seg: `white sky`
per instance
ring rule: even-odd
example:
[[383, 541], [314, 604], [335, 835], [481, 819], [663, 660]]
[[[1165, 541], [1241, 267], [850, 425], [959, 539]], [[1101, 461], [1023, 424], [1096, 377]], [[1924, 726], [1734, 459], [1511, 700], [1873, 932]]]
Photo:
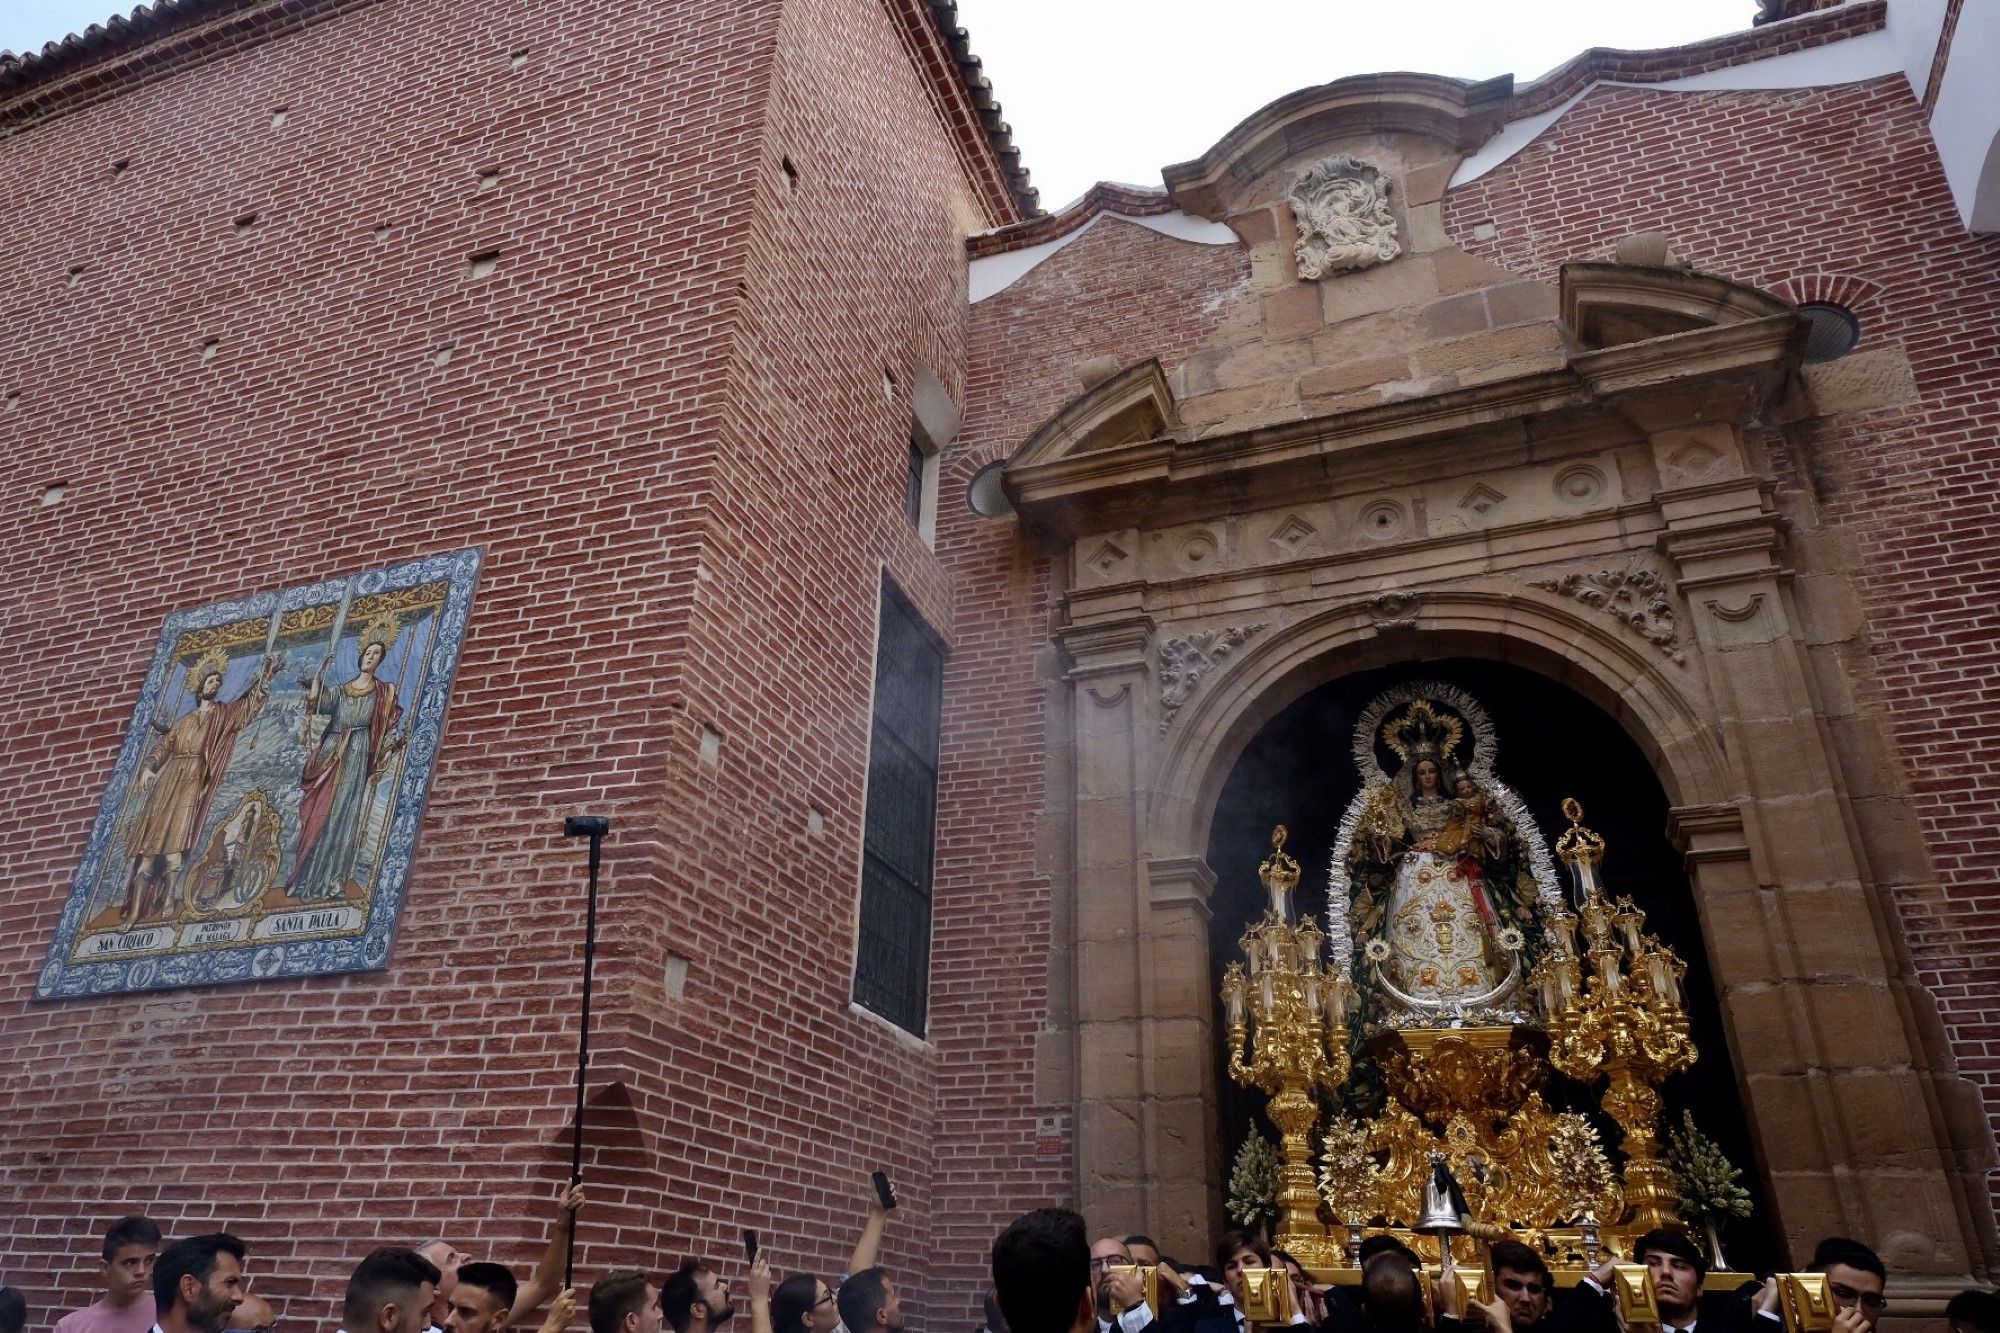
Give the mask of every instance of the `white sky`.
[[[1101, 178], [1157, 187], [1162, 166], [1198, 156], [1241, 118], [1287, 92], [1350, 74], [1403, 69], [1478, 79], [1511, 72], [1523, 83], [1591, 45], [1636, 49], [1674, 45], [1749, 26], [1756, 0], [1394, 0], [1380, 6], [1355, 0], [959, 0], [960, 17], [991, 80], [1046, 207], [1058, 208]], [[0, 0], [0, 49], [31, 50], [102, 19], [116, 7], [105, 0]]]
[[1407, 69], [1477, 79], [1511, 72], [1524, 83], [1592, 45], [1634, 49], [1675, 45], [1750, 26], [1756, 0], [1394, 0], [1382, 5], [1350, 0], [958, 0], [960, 17], [985, 68], [1046, 208], [1054, 210], [1102, 179], [1159, 187], [1161, 167], [1197, 157], [1245, 116], [1289, 92], [1353, 74]]

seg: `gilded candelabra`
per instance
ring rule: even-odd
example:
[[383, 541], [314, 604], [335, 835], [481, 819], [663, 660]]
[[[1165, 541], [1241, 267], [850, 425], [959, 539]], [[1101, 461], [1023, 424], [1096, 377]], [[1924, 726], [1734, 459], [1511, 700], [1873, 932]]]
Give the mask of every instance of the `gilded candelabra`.
[[1270, 1118], [1280, 1131], [1283, 1156], [1277, 1202], [1281, 1214], [1274, 1242], [1310, 1262], [1331, 1244], [1317, 1217], [1319, 1197], [1309, 1138], [1318, 1116], [1315, 1087], [1338, 1088], [1349, 1072], [1347, 1017], [1355, 994], [1351, 980], [1325, 966], [1320, 955], [1325, 936], [1312, 916], [1293, 923], [1291, 897], [1301, 877], [1300, 865], [1284, 851], [1287, 832], [1282, 824], [1273, 831], [1273, 852], [1258, 869], [1270, 899], [1265, 915], [1246, 930], [1239, 943], [1248, 964], [1231, 962], [1222, 985], [1230, 1047], [1229, 1073], [1239, 1083], [1266, 1091]]
[[1581, 824], [1583, 811], [1575, 799], [1565, 799], [1562, 809], [1572, 823], [1557, 844], [1557, 854], [1572, 869], [1577, 885], [1578, 911], [1556, 918], [1558, 942], [1530, 975], [1550, 1040], [1549, 1063], [1566, 1075], [1588, 1085], [1601, 1074], [1608, 1080], [1602, 1105], [1623, 1130], [1625, 1228], [1642, 1233], [1676, 1218], [1679, 1202], [1669, 1169], [1660, 1158], [1657, 1126], [1660, 1104], [1658, 1086], [1668, 1075], [1688, 1068], [1696, 1058], [1679, 984], [1686, 966], [1655, 937], [1642, 933], [1646, 916], [1628, 899], [1608, 900], [1597, 880], [1605, 845], [1601, 837]]

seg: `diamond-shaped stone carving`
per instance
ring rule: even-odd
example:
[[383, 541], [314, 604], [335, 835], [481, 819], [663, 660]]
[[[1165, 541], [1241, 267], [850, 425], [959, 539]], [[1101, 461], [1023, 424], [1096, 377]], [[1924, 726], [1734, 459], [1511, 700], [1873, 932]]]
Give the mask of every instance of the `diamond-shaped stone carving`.
[[1458, 502], [1458, 508], [1469, 510], [1475, 514], [1483, 517], [1507, 497], [1503, 493], [1484, 483], [1475, 483]]
[[1315, 526], [1295, 514], [1286, 517], [1271, 534], [1270, 541], [1289, 555], [1296, 556], [1311, 539], [1318, 534]]
[[1130, 554], [1115, 542], [1108, 539], [1101, 542], [1085, 560], [1085, 566], [1095, 571], [1101, 576], [1108, 576], [1121, 564], [1128, 559]]
[[1697, 440], [1684, 445], [1667, 458], [1668, 468], [1679, 475], [1677, 479], [1691, 481], [1707, 479], [1717, 468], [1722, 459], [1721, 452], [1705, 442]]

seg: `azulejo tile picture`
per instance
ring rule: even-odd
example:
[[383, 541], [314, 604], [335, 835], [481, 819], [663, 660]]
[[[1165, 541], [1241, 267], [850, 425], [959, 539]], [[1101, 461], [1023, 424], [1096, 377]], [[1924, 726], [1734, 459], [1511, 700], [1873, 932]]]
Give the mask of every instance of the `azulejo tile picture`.
[[35, 992], [42, 999], [378, 969], [386, 965], [417, 841], [480, 562], [480, 551], [469, 549], [168, 615]]

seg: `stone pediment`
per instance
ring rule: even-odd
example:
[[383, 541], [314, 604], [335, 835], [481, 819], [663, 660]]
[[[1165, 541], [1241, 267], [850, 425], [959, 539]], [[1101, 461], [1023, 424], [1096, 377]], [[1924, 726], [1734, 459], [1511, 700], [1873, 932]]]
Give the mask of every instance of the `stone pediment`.
[[1009, 468], [1052, 464], [1068, 457], [1154, 440], [1171, 433], [1179, 418], [1173, 392], [1157, 358], [1148, 358], [1106, 378], [1075, 396], [1031, 435], [1014, 454]]
[[1011, 499], [1020, 503], [1017, 474], [1025, 472], [1061, 489], [1089, 490], [1106, 471], [1123, 472], [1142, 465], [1143, 458], [1163, 458], [1174, 447], [1171, 434], [1180, 422], [1175, 396], [1158, 359], [1149, 357], [1083, 390], [1033, 433], [1008, 461], [1004, 485]]
[[1512, 75], [1475, 83], [1419, 73], [1386, 73], [1352, 77], [1301, 90], [1271, 102], [1235, 126], [1198, 159], [1167, 167], [1162, 174], [1175, 204], [1192, 215], [1221, 221], [1242, 192], [1290, 158], [1361, 136], [1412, 135], [1431, 140], [1460, 155], [1474, 150], [1501, 127], [1512, 99]]
[[1562, 269], [1561, 318], [1579, 342], [1587, 348], [1606, 348], [1673, 334], [1790, 314], [1792, 305], [1754, 287], [1679, 267], [1609, 263], [1570, 263]]
[[[1239, 423], [1184, 420], [1170, 380], [1156, 361], [1140, 362], [1081, 394], [1036, 431], [1008, 463], [1007, 486], [1025, 525], [1061, 535], [1192, 518], [1319, 492], [1332, 476], [1402, 471], [1439, 476], [1504, 465], [1584, 435], [1606, 438], [1688, 422], [1749, 421], [1780, 397], [1796, 375], [1802, 330], [1790, 306], [1751, 287], [1683, 270], [1612, 264], [1572, 264], [1561, 273], [1560, 308], [1581, 326], [1552, 355], [1497, 366], [1492, 374], [1401, 397], [1332, 400], [1326, 410], [1275, 421], [1250, 415]], [[1455, 494], [1475, 512], [1481, 495], [1461, 484]]]

